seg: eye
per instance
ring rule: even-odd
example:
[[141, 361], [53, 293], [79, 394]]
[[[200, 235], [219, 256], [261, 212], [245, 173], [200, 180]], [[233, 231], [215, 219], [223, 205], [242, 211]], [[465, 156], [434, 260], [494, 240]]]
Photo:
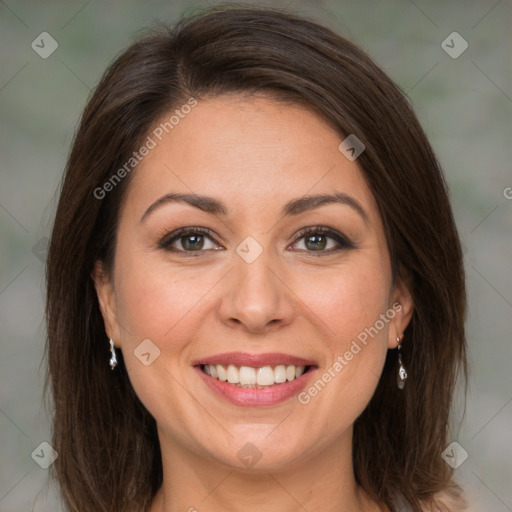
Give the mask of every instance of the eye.
[[[212, 231], [206, 228], [196, 227], [187, 227], [175, 231], [165, 236], [159, 243], [160, 248], [171, 252], [194, 253], [222, 249], [216, 241]], [[299, 237], [295, 243], [290, 246], [297, 250], [305, 251], [311, 253], [330, 253], [345, 249], [355, 248], [355, 246], [347, 237], [332, 229], [324, 226], [315, 226], [303, 229], [297, 236]]]
[[182, 228], [164, 237], [159, 243], [159, 247], [166, 250], [176, 252], [199, 252], [207, 250], [217, 250], [221, 248], [215, 241], [213, 237], [213, 233], [208, 228], [192, 227], [187, 228]]
[[355, 245], [345, 236], [330, 228], [323, 226], [312, 227], [306, 228], [299, 233], [299, 239], [292, 245], [295, 249], [302, 250], [309, 252], [330, 253], [344, 249], [348, 249], [355, 248]]

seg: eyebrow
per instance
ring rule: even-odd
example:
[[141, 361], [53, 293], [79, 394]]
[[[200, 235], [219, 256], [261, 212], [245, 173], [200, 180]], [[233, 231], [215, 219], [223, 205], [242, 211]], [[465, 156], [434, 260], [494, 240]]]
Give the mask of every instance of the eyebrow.
[[[290, 201], [282, 208], [282, 216], [294, 216], [320, 207], [324, 205], [336, 203], [349, 206], [361, 216], [365, 223], [368, 223], [368, 216], [363, 208], [355, 198], [343, 193], [336, 193], [332, 194], [321, 194], [304, 196]], [[168, 193], [160, 198], [150, 205], [141, 217], [140, 222], [142, 222], [154, 211], [166, 204], [173, 203], [186, 203], [207, 213], [226, 216], [229, 212], [228, 208], [221, 202], [211, 197], [194, 194]]]

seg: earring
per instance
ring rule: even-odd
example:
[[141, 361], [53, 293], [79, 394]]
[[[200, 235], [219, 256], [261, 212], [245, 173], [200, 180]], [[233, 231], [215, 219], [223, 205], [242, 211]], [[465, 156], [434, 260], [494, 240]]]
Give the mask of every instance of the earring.
[[114, 343], [112, 338], [110, 338], [110, 347], [111, 357], [109, 363], [112, 371], [117, 365], [117, 361]]
[[398, 347], [397, 345], [398, 355], [398, 359], [399, 367], [397, 377], [397, 385], [400, 390], [404, 389], [405, 383], [406, 379], [407, 381], [408, 376], [407, 372], [403, 364], [402, 357], [400, 339], [398, 336], [397, 339]]

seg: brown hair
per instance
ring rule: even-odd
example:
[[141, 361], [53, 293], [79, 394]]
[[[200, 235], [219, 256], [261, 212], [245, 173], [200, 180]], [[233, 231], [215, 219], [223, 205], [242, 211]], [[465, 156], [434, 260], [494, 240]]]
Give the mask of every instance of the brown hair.
[[396, 351], [390, 351], [374, 397], [354, 425], [353, 463], [357, 481], [375, 499], [395, 511], [395, 499], [400, 496], [416, 512], [435, 503], [435, 494], [456, 489], [449, 466], [440, 457], [447, 443], [452, 396], [459, 370], [466, 374], [466, 352], [464, 328], [466, 301], [461, 251], [444, 178], [430, 146], [404, 94], [358, 47], [331, 31], [308, 20], [278, 11], [234, 8], [210, 11], [181, 22], [176, 27], [156, 30], [130, 46], [109, 67], [86, 106], [66, 167], [49, 250], [47, 268], [47, 317], [49, 376], [55, 407], [53, 444], [59, 455], [53, 466], [68, 510], [83, 512], [146, 510], [162, 481], [162, 463], [155, 422], [133, 391], [122, 360], [114, 373], [108, 367], [109, 347], [91, 275], [95, 261], [102, 260], [112, 273], [115, 253], [117, 217], [130, 174], [100, 200], [93, 194], [128, 160], [163, 114], [186, 103], [187, 99], [234, 93], [264, 92], [309, 106], [338, 130], [341, 138], [354, 133], [367, 147], [357, 161], [382, 215], [395, 280], [407, 277], [416, 307], [403, 341], [404, 360], [411, 378], [402, 392], [396, 386]]

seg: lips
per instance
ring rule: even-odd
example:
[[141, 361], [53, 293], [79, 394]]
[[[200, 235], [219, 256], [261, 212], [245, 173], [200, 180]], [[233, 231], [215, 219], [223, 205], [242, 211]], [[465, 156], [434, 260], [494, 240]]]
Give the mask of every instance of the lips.
[[195, 361], [193, 364], [202, 379], [213, 392], [236, 405], [245, 406], [258, 406], [278, 404], [290, 398], [301, 391], [318, 366], [313, 361], [283, 353], [252, 354], [235, 352], [215, 355]]
[[238, 352], [229, 353], [219, 354], [194, 361], [192, 366], [205, 365], [233, 365], [238, 367], [245, 366], [256, 368], [267, 366], [287, 365], [302, 366], [316, 366], [316, 362], [287, 354], [278, 353], [253, 354]]

